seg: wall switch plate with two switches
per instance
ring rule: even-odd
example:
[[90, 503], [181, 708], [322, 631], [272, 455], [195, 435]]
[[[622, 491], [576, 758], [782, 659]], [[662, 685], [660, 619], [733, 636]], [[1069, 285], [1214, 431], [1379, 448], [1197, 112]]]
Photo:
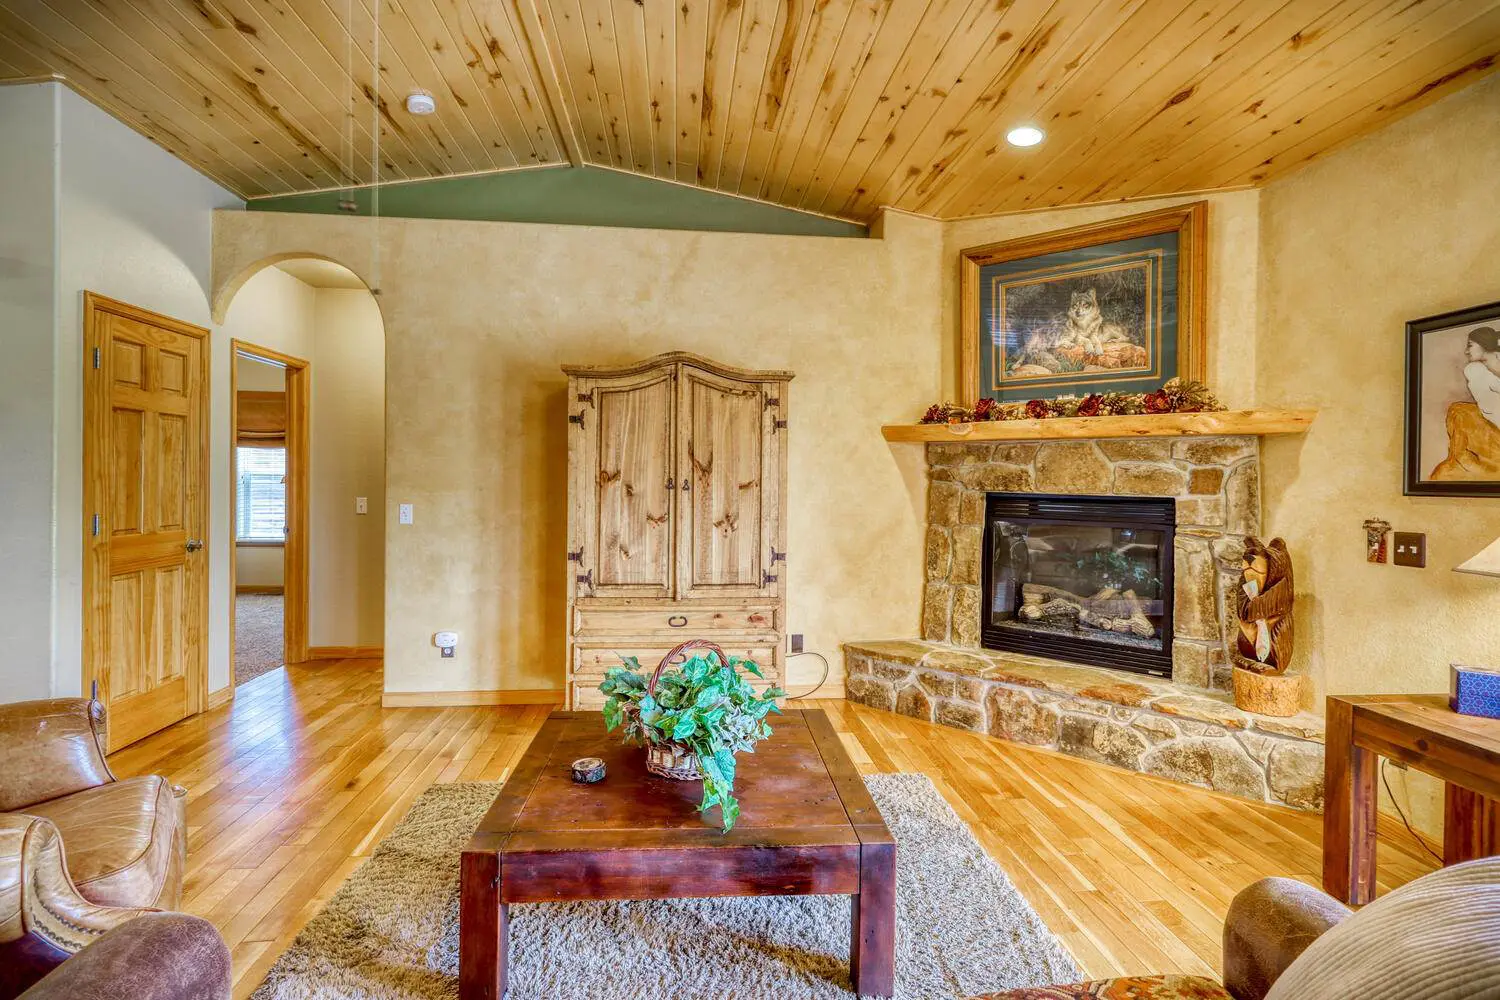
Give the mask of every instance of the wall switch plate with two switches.
[[1417, 568], [1426, 568], [1426, 533], [1398, 532], [1393, 533], [1394, 548], [1393, 561], [1395, 565]]

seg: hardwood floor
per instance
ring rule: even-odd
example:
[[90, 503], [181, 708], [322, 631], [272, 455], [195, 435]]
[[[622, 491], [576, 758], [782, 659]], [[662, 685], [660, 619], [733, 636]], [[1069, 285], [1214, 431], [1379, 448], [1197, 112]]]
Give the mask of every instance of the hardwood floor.
[[[189, 788], [190, 831], [184, 909], [214, 921], [234, 951], [236, 997], [248, 996], [286, 945], [402, 815], [415, 796], [435, 781], [504, 780], [549, 707], [382, 709], [379, 660], [339, 660], [293, 665], [241, 685], [235, 700], [113, 754], [111, 764], [120, 777], [158, 772]], [[1218, 973], [1222, 921], [1232, 895], [1261, 876], [1278, 875], [1319, 882], [1321, 817], [1249, 802], [830, 699], [808, 703], [826, 709], [862, 772], [919, 771], [931, 778], [1090, 976], [1163, 971]], [[1429, 871], [1434, 864], [1404, 828], [1381, 818], [1381, 891]]]

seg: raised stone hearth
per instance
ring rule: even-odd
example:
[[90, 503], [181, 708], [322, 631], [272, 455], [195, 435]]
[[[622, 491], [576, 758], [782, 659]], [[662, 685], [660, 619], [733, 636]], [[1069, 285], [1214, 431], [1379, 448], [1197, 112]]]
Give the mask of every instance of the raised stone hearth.
[[1170, 681], [1002, 652], [915, 640], [889, 640], [845, 644], [847, 698], [863, 704], [933, 722], [1059, 751], [1070, 755], [1241, 796], [1306, 809], [1323, 807], [1323, 718], [1310, 712], [1286, 719], [1257, 716], [1238, 710], [1227, 696]]

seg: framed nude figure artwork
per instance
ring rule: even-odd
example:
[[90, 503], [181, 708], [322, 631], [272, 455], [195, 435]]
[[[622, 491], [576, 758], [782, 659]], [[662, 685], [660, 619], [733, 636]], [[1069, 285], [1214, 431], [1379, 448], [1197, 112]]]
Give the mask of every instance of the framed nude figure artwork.
[[1500, 306], [1499, 302], [1415, 320], [1407, 324], [1405, 459], [1405, 493], [1410, 496], [1500, 497]]

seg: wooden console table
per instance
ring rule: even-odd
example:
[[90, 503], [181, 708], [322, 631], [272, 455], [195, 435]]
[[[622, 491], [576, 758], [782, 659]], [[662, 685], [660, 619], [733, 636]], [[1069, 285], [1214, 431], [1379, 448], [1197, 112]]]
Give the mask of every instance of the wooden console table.
[[1328, 696], [1327, 703], [1323, 877], [1325, 891], [1348, 904], [1365, 904], [1375, 897], [1379, 756], [1390, 758], [1445, 780], [1444, 865], [1500, 853], [1500, 721], [1458, 714], [1449, 708], [1446, 694], [1425, 695]]

